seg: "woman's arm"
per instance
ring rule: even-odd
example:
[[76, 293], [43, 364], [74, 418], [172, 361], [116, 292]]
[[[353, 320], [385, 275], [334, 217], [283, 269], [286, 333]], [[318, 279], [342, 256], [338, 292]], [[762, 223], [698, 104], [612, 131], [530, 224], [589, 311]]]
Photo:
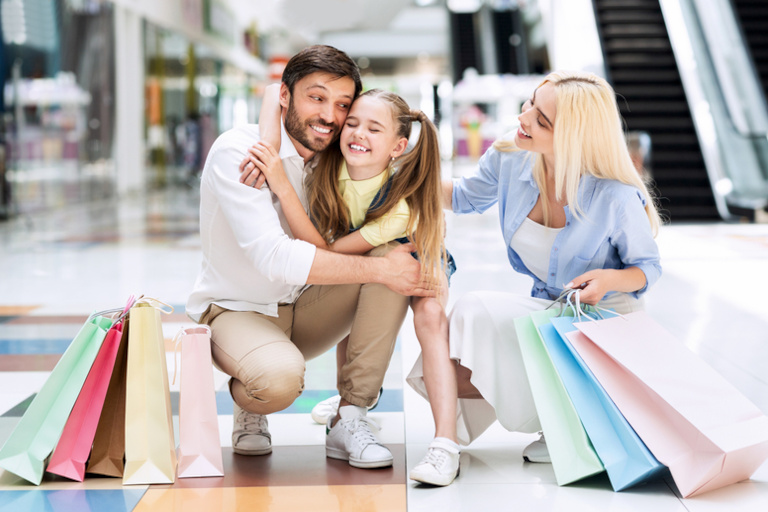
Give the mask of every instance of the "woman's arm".
[[330, 244], [326, 242], [317, 230], [304, 209], [293, 186], [289, 182], [282, 166], [282, 162], [276, 150], [264, 142], [259, 142], [248, 150], [254, 157], [253, 161], [261, 173], [266, 179], [270, 189], [278, 198], [291, 230], [295, 238], [311, 243], [319, 248], [345, 254], [365, 254], [374, 247], [363, 238], [359, 231], [354, 232], [339, 239]]
[[[279, 101], [280, 84], [271, 84], [265, 88], [259, 116], [259, 132], [260, 140], [269, 143], [278, 153], [280, 149], [281, 137], [280, 120], [281, 122], [281, 107]], [[262, 174], [251, 157], [248, 157], [241, 162], [239, 169], [241, 173], [240, 182], [252, 187], [259, 188], [264, 184], [266, 177]]]
[[453, 180], [442, 180], [442, 193], [443, 209], [452, 209]]

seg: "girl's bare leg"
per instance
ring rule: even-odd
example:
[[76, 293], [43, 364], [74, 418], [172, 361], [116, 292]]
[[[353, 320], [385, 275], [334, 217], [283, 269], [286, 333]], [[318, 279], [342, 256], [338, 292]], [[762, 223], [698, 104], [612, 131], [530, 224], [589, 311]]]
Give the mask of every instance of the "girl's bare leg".
[[[445, 305], [447, 301], [447, 293], [443, 293], [439, 298], [413, 298], [411, 304], [414, 314], [414, 328], [422, 349], [424, 379], [435, 424], [436, 436], [450, 439], [457, 443], [456, 423], [457, 387], [456, 363], [450, 360], [448, 330], [448, 322], [445, 311]], [[443, 290], [447, 290], [447, 283], [444, 283]]]

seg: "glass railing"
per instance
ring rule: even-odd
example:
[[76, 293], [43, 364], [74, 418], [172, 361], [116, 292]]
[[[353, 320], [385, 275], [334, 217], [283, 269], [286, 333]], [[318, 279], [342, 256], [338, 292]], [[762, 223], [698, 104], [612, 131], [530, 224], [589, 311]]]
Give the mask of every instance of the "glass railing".
[[725, 219], [733, 217], [729, 207], [759, 210], [768, 205], [768, 107], [729, 0], [659, 0], [695, 126], [720, 215]]

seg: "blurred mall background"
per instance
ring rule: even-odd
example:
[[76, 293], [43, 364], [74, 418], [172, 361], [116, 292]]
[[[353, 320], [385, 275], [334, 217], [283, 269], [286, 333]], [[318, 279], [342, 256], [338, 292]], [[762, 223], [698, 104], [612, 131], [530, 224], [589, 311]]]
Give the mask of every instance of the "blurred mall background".
[[194, 187], [209, 147], [218, 134], [238, 124], [257, 122], [262, 87], [279, 79], [284, 61], [306, 44], [325, 43], [343, 49], [359, 63], [366, 86], [392, 89], [432, 116], [440, 128], [443, 158], [471, 162], [497, 137], [513, 127], [520, 105], [544, 72], [557, 68], [586, 69], [607, 77], [618, 92], [632, 150], [654, 181], [670, 222], [726, 220], [765, 221], [768, 201], [768, 115], [768, 2], [761, 0], [51, 0], [0, 0], [1, 32], [0, 77], [0, 218], [7, 219], [78, 203], [106, 200], [175, 187]]

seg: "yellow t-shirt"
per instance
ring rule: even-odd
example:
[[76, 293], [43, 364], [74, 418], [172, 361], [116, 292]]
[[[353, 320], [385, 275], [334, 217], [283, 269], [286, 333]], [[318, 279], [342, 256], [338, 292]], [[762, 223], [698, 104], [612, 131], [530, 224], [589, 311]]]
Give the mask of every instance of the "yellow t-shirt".
[[[352, 180], [347, 169], [346, 164], [342, 164], [339, 179], [339, 190], [348, 209], [353, 229], [361, 225], [370, 206], [377, 193], [389, 177], [389, 168], [376, 176], [365, 180]], [[401, 199], [391, 210], [378, 219], [365, 225], [360, 228], [360, 233], [366, 241], [373, 246], [378, 246], [395, 239], [407, 236], [406, 230], [410, 216], [410, 212], [405, 200]]]

